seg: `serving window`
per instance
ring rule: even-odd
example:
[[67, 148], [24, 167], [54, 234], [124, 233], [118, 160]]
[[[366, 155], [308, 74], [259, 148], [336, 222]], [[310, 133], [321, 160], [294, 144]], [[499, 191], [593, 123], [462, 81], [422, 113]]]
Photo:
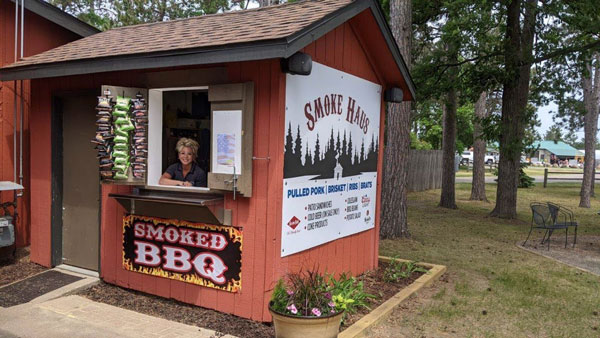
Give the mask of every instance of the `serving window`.
[[159, 182], [160, 178], [170, 165], [179, 163], [176, 147], [177, 142], [182, 138], [186, 138], [196, 141], [198, 145], [196, 164], [206, 175], [210, 170], [210, 149], [211, 121], [210, 104], [208, 100], [208, 87], [192, 87], [190, 88], [173, 88], [149, 89], [148, 120], [148, 162], [147, 185], [151, 187], [166, 187], [194, 191], [208, 190], [208, 187], [189, 187], [161, 185]]
[[[146, 184], [148, 188], [203, 192], [214, 190], [234, 191], [246, 197], [250, 197], [252, 192], [251, 186], [252, 166], [253, 86], [251, 83], [226, 85], [172, 88], [148, 89], [148, 150]], [[196, 163], [206, 174], [207, 187], [195, 187], [164, 185], [159, 184], [160, 178], [170, 165], [178, 162], [177, 141], [183, 137], [198, 141], [198, 147]]]

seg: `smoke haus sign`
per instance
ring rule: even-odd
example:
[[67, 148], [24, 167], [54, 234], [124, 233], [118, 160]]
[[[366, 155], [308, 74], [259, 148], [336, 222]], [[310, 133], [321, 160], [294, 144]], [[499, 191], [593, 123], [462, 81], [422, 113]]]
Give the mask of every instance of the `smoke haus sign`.
[[123, 267], [128, 270], [205, 286], [232, 292], [238, 292], [241, 288], [241, 257], [242, 237], [240, 232], [232, 227], [221, 226], [167, 219], [134, 215], [124, 216], [123, 227], [124, 234], [123, 243]]
[[[304, 114], [307, 120], [306, 124], [309, 131], [313, 131], [317, 122], [326, 117], [331, 116], [343, 115], [344, 100], [344, 96], [340, 94], [329, 94], [315, 99], [308, 102], [304, 105]], [[364, 134], [367, 134], [370, 120], [368, 116], [356, 102], [352, 97], [348, 97], [347, 103], [345, 120], [350, 123], [358, 126], [362, 130]]]
[[281, 225], [282, 229], [281, 257], [286, 256], [375, 227], [373, 215], [376, 207], [380, 120], [382, 95], [382, 86], [313, 61], [312, 73], [308, 76], [286, 75], [286, 96], [285, 125], [287, 130], [284, 136], [284, 181]]

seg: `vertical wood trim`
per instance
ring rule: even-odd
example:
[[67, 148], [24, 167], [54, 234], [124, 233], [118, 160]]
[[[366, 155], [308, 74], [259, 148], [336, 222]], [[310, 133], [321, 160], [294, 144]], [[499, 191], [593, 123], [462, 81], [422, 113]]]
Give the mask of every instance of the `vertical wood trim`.
[[386, 125], [386, 104], [382, 98], [381, 102], [380, 117], [379, 147], [377, 169], [378, 167], [377, 190], [377, 201], [375, 211], [375, 216], [374, 247], [371, 249], [373, 254], [372, 263], [374, 267], [378, 267], [378, 251], [380, 239], [379, 235], [380, 231], [381, 209], [381, 195], [383, 179], [383, 163], [385, 148], [385, 130], [384, 126]]
[[31, 214], [31, 228], [32, 232], [31, 243], [31, 252], [30, 257], [32, 261], [47, 267], [51, 267], [51, 228], [48, 223], [51, 218], [51, 153], [51, 112], [52, 111], [50, 91], [46, 82], [38, 81], [37, 94], [35, 119], [32, 124], [31, 143], [38, 145], [30, 150], [30, 160], [33, 176], [37, 179], [31, 184], [30, 191], [33, 200]]
[[[270, 95], [268, 105], [268, 114], [264, 117], [263, 124], [267, 132], [264, 139], [265, 145], [264, 153], [257, 153], [261, 157], [269, 157], [270, 160], [260, 164], [266, 174], [265, 180], [266, 196], [266, 239], [265, 243], [266, 253], [266, 268], [264, 280], [265, 291], [268, 293], [274, 287], [278, 262], [280, 257], [280, 248], [277, 244], [276, 238], [278, 233], [277, 229], [280, 224], [277, 220], [277, 214], [275, 209], [277, 192], [277, 175], [274, 174], [273, 170], [277, 155], [276, 154], [279, 131], [275, 122], [279, 120], [279, 82], [281, 78], [281, 74], [279, 64], [272, 60], [269, 65], [270, 69], [269, 89]], [[279, 196], [282, 195], [280, 191]]]
[[[253, 202], [254, 198], [248, 199], [249, 206], [241, 208], [237, 208], [239, 199], [233, 202], [231, 195], [227, 195], [225, 203], [226, 208], [233, 210], [232, 214], [233, 218], [233, 224], [240, 225], [244, 227], [242, 231], [243, 238], [242, 251], [242, 287], [241, 291], [235, 294], [234, 299], [235, 308], [233, 314], [250, 319], [252, 311], [252, 284], [251, 265], [254, 260], [254, 238], [253, 231], [254, 221], [251, 225], [249, 221], [253, 216], [248, 215], [250, 211], [254, 209]], [[250, 79], [242, 79], [241, 75], [243, 67], [241, 63], [228, 64], [228, 79], [230, 83], [235, 83], [252, 80]], [[257, 175], [256, 171], [253, 171], [254, 175]], [[255, 184], [253, 177], [253, 185]]]
[[111, 283], [115, 283], [115, 268], [114, 264], [115, 260], [113, 256], [115, 253], [113, 245], [115, 241], [111, 238], [113, 233], [111, 230], [112, 225], [108, 220], [112, 219], [107, 215], [113, 210], [110, 199], [107, 197], [110, 192], [110, 186], [101, 183], [101, 212], [100, 231], [102, 239], [100, 247], [101, 260], [100, 271], [100, 277], [106, 282]]

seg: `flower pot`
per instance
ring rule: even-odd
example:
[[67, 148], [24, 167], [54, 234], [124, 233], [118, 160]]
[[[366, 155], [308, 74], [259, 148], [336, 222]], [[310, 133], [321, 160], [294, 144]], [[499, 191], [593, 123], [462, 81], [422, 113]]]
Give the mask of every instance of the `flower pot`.
[[297, 316], [292, 316], [278, 313], [272, 310], [269, 305], [269, 310], [272, 316], [275, 329], [276, 338], [313, 338], [311, 337], [333, 338], [338, 336], [340, 324], [343, 315], [343, 311], [332, 315], [319, 317]]

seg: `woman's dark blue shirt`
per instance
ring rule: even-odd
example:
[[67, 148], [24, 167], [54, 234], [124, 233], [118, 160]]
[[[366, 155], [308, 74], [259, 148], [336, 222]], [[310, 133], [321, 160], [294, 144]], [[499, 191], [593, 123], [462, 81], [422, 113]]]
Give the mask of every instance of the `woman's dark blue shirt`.
[[171, 165], [166, 169], [166, 173], [170, 174], [172, 179], [176, 180], [185, 181], [192, 183], [196, 187], [207, 187], [207, 182], [206, 174], [194, 161], [190, 170], [184, 178], [182, 164], [179, 162]]

